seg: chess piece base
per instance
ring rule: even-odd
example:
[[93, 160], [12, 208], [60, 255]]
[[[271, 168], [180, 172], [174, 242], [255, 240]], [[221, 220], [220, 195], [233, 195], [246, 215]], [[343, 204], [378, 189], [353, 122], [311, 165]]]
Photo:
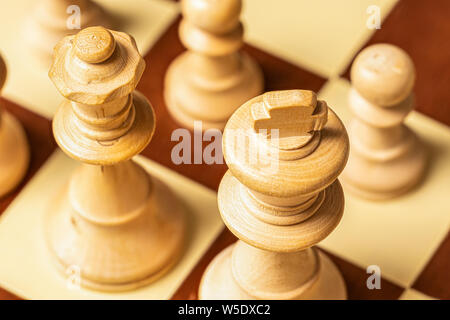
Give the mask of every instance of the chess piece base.
[[[215, 257], [206, 270], [201, 281], [199, 289], [199, 298], [206, 300], [252, 300], [257, 299], [242, 289], [233, 278], [231, 267], [231, 259], [232, 251], [235, 245], [233, 244], [225, 249]], [[335, 299], [340, 300], [347, 299], [345, 283], [338, 269], [328, 257], [319, 251], [319, 258], [321, 261], [321, 268], [319, 272], [318, 279], [314, 284], [295, 300], [317, 300], [315, 299], [326, 300]]]
[[185, 52], [175, 59], [169, 67], [166, 74], [164, 94], [167, 107], [171, 115], [177, 122], [186, 127], [192, 129], [194, 128], [194, 121], [202, 121], [202, 128], [205, 130], [212, 128], [223, 129], [228, 119], [237, 108], [246, 101], [261, 93], [263, 89], [263, 76], [261, 71], [255, 62], [246, 54], [242, 54], [242, 66], [238, 74], [234, 74], [223, 79], [195, 81], [192, 77], [192, 67], [188, 64], [190, 52]]
[[[358, 196], [370, 200], [386, 200], [400, 196], [408, 192], [420, 182], [426, 167], [426, 153], [424, 148], [414, 134], [413, 139], [414, 142], [409, 149], [409, 150], [400, 156], [387, 161], [377, 161], [370, 159], [358, 152], [355, 148], [351, 149], [347, 165], [343, 172], [340, 179], [346, 189]], [[411, 136], [414, 133], [410, 132]]]
[[0, 110], [1, 114], [0, 121], [0, 197], [6, 194], [15, 188], [20, 182], [26, 173], [29, 162], [29, 150], [24, 130], [20, 124], [12, 115], [7, 112], [3, 112]]
[[140, 174], [151, 180], [151, 189], [143, 207], [131, 212], [124, 217], [120, 217], [112, 222], [91, 221], [76, 211], [68, 191], [68, 186], [57, 196], [49, 209], [46, 221], [46, 230], [49, 247], [61, 272], [67, 276], [73, 276], [78, 273], [80, 280], [80, 285], [96, 290], [112, 292], [132, 290], [155, 281], [165, 273], [178, 261], [185, 243], [186, 225], [187, 224], [184, 210], [177, 198], [165, 184], [158, 180], [149, 176], [139, 166]]

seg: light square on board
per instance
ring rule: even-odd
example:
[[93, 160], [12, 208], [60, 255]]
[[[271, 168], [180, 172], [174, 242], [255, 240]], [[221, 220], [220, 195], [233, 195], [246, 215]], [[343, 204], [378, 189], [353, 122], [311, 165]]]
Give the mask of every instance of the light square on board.
[[60, 274], [46, 245], [44, 238], [44, 218], [46, 205], [63, 185], [67, 182], [77, 163], [64, 155], [61, 151], [56, 151], [47, 162], [13, 202], [0, 218], [0, 286], [21, 297], [28, 299], [169, 299], [204, 254], [223, 228], [217, 206], [216, 194], [207, 188], [141, 156], [135, 158], [150, 174], [167, 183], [180, 198], [186, 206], [188, 213], [189, 229], [186, 249], [178, 263], [164, 277], [149, 285], [133, 291], [114, 293], [104, 293], [68, 285], [68, 281]]
[[435, 300], [435, 298], [434, 298], [422, 293], [419, 291], [412, 289], [408, 289], [403, 292], [404, 293], [400, 296], [399, 300]]
[[[429, 152], [429, 167], [422, 183], [416, 188], [404, 196], [387, 201], [372, 202], [358, 198], [344, 188], [346, 202], [344, 214], [342, 220], [334, 232], [319, 245], [325, 249], [365, 269], [368, 265], [378, 265], [381, 269], [382, 276], [391, 281], [403, 287], [410, 287], [425, 266], [447, 234], [450, 226], [450, 203], [448, 199], [448, 180], [450, 176], [450, 129], [443, 125], [414, 111], [406, 119], [407, 125], [418, 134]], [[347, 97], [350, 84], [346, 79], [333, 79], [326, 83], [319, 93], [320, 98], [326, 100], [328, 104], [337, 113], [346, 125], [351, 116], [347, 102]]]
[[[20, 35], [24, 32], [25, 19], [31, 12], [36, 0], [15, 0], [8, 3], [7, 10], [0, 10], [0, 20], [2, 24], [0, 31], [0, 52], [8, 65], [8, 78], [2, 93], [4, 97], [39, 114], [48, 118], [52, 118], [62, 98], [48, 77], [48, 67], [27, 53], [31, 52], [26, 48], [26, 44]], [[97, 0], [109, 13], [117, 19], [118, 24], [122, 26], [124, 32], [131, 34], [136, 40], [140, 52], [144, 56], [165, 30], [173, 21], [178, 14], [179, 9], [175, 2], [163, 0]]]
[[277, 0], [248, 0], [244, 2], [243, 19], [246, 29], [246, 41], [272, 54], [283, 58], [308, 70], [327, 78], [342, 73], [358, 51], [370, 37], [376, 29], [369, 29], [366, 24], [370, 16], [367, 12], [367, 8], [372, 5], [379, 6], [381, 19], [385, 18], [398, 0], [347, 0], [343, 1], [329, 0]]
[[426, 266], [421, 273], [416, 279], [412, 287], [414, 289], [430, 296], [449, 301], [450, 297], [449, 283], [450, 285], [450, 259], [449, 261], [450, 253], [450, 231], [445, 239], [441, 243], [439, 247], [435, 252], [432, 258], [428, 262]]

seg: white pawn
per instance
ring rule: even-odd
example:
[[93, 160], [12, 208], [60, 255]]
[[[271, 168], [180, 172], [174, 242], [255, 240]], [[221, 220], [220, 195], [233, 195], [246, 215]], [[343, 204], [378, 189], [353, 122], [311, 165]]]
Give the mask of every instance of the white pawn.
[[[14, 189], [20, 182], [23, 178], [27, 170], [29, 162], [29, 150], [25, 133], [19, 122], [10, 114], [0, 108], [0, 198]], [[3, 60], [0, 55], [0, 91], [6, 79], [6, 67]]]
[[243, 27], [239, 19], [242, 4], [240, 0], [182, 0], [183, 19], [180, 24], [179, 33], [181, 40], [188, 50], [174, 60], [167, 72], [165, 82], [165, 101], [172, 116], [181, 124], [192, 129], [195, 121], [200, 119], [204, 129], [215, 128], [222, 129], [233, 112], [243, 103], [249, 99], [261, 93], [263, 86], [263, 77], [258, 65], [247, 55], [238, 51], [243, 44]]
[[349, 95], [349, 103], [354, 116], [348, 128], [351, 145], [349, 160], [342, 176], [343, 183], [353, 192], [362, 197], [373, 200], [379, 200], [391, 198], [405, 193], [417, 184], [422, 176], [425, 167], [426, 159], [424, 149], [417, 137], [404, 123], [404, 119], [413, 108], [414, 97], [412, 92], [415, 79], [415, 71], [413, 63], [409, 56], [400, 48], [389, 44], [377, 44], [364, 49], [356, 58], [351, 70], [352, 88]]

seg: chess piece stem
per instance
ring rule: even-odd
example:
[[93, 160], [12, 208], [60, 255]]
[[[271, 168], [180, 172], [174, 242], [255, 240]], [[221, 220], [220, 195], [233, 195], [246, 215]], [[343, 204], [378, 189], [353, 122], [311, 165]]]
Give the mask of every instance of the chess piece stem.
[[[223, 138], [224, 155], [229, 168], [219, 186], [218, 201], [220, 212], [225, 224], [240, 240], [223, 251], [211, 262], [204, 275], [199, 290], [199, 297], [204, 299], [346, 299], [345, 285], [339, 272], [330, 259], [313, 247], [332, 232], [342, 217], [344, 205], [343, 191], [336, 179], [346, 163], [348, 155], [348, 138], [344, 127], [333, 111], [329, 109], [324, 101], [317, 101], [314, 92], [298, 90], [270, 92], [252, 99], [239, 108], [228, 121]], [[241, 136], [248, 143], [236, 143], [235, 136]], [[250, 149], [251, 145], [258, 145], [257, 149]], [[278, 137], [273, 137], [276, 128]], [[327, 166], [318, 166], [320, 162]]]
[[204, 129], [214, 128], [223, 129], [227, 120], [236, 108], [249, 99], [261, 93], [263, 86], [263, 79], [261, 71], [254, 61], [248, 55], [238, 52], [243, 43], [243, 27], [239, 20], [241, 8], [241, 0], [225, 0], [221, 1], [203, 0], [182, 0], [183, 17], [179, 29], [180, 39], [188, 50], [173, 61], [167, 72], [165, 80], [165, 99], [169, 110], [173, 117], [181, 124], [192, 129], [194, 121], [202, 121]]
[[403, 123], [405, 118], [413, 108], [413, 95], [412, 91], [415, 77], [414, 65], [408, 55], [402, 50], [392, 45], [384, 44], [377, 44], [367, 48], [358, 55], [352, 67], [351, 77], [353, 86], [349, 95], [349, 104], [354, 116], [348, 128], [352, 146], [348, 164], [343, 173], [342, 179], [348, 189], [358, 195], [371, 200], [383, 200], [398, 196], [408, 191], [418, 183], [423, 174], [426, 162], [424, 149], [414, 132]]
[[133, 38], [126, 34], [108, 30], [102, 27], [93, 27], [82, 30], [75, 36], [67, 36], [56, 45], [54, 61], [49, 74], [56, 87], [66, 98], [56, 113], [53, 123], [55, 138], [61, 149], [71, 157], [84, 163], [74, 173], [68, 184], [54, 200], [49, 209], [47, 224], [47, 236], [50, 248], [63, 272], [74, 266], [79, 267], [82, 285], [98, 290], [109, 291], [131, 290], [154, 281], [167, 271], [177, 260], [182, 251], [186, 224], [183, 208], [174, 194], [165, 184], [151, 176], [130, 159], [144, 149], [154, 133], [155, 121], [153, 110], [146, 98], [135, 89], [145, 67], [144, 61], [138, 52]]
[[[30, 155], [25, 133], [20, 123], [9, 113], [4, 110], [0, 107], [0, 198], [14, 189], [22, 180], [25, 175], [28, 168]], [[6, 78], [6, 66], [1, 56], [0, 57], [0, 89], [1, 91]]]

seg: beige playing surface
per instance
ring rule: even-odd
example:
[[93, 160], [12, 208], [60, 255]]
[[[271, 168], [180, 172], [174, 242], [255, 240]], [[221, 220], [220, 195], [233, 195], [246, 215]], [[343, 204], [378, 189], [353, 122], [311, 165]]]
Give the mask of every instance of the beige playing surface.
[[[333, 233], [321, 243], [321, 247], [365, 269], [370, 265], [377, 265], [381, 268], [382, 276], [403, 287], [410, 287], [448, 232], [450, 225], [450, 203], [448, 199], [450, 192], [450, 131], [447, 127], [416, 112], [412, 112], [408, 117], [406, 122], [421, 138], [429, 151], [430, 163], [428, 171], [422, 184], [406, 195], [390, 201], [378, 202], [365, 201], [355, 197], [344, 188], [346, 202], [344, 215], [341, 222]], [[324, 86], [319, 94], [320, 98], [325, 99], [346, 124], [351, 116], [347, 103], [347, 94], [350, 87], [349, 82], [344, 79], [332, 79]]]
[[397, 1], [393, 0], [347, 0], [343, 1], [329, 0], [245, 0], [244, 5], [243, 18], [246, 28], [246, 41], [275, 55], [289, 61], [326, 78], [336, 75], [341, 74], [351, 61], [356, 53], [376, 30], [367, 28], [367, 21], [371, 15], [367, 13], [367, 8], [372, 5], [379, 6], [381, 20], [388, 14]]
[[162, 278], [154, 283], [135, 291], [120, 293], [102, 293], [76, 287], [76, 279], [67, 280], [59, 273], [47, 249], [43, 234], [44, 218], [46, 205], [66, 182], [77, 163], [66, 156], [60, 151], [56, 151], [0, 218], [0, 286], [26, 299], [169, 299], [181, 283], [212, 243], [223, 227], [217, 207], [216, 193], [146, 158], [138, 156], [136, 160], [152, 175], [167, 183], [182, 200], [185, 204], [189, 215], [189, 234], [185, 252], [176, 266]]
[[[31, 11], [35, 0], [15, 0], [8, 2], [8, 10], [0, 10], [0, 21], [2, 21], [2, 28], [0, 28], [0, 52], [6, 61], [8, 69], [8, 78], [1, 94], [6, 98], [35, 112], [48, 118], [52, 118], [62, 98], [48, 77], [48, 67], [30, 57], [22, 36], [24, 23], [19, 22], [27, 18]], [[174, 2], [162, 0], [127, 0], [124, 6], [124, 0], [96, 0], [114, 16], [118, 18], [119, 24], [123, 26], [121, 30], [134, 36], [141, 54], [144, 56], [159, 37], [178, 14], [178, 6]]]
[[400, 296], [399, 300], [434, 300], [433, 298], [418, 291], [413, 289], [408, 289], [404, 291], [404, 293]]

